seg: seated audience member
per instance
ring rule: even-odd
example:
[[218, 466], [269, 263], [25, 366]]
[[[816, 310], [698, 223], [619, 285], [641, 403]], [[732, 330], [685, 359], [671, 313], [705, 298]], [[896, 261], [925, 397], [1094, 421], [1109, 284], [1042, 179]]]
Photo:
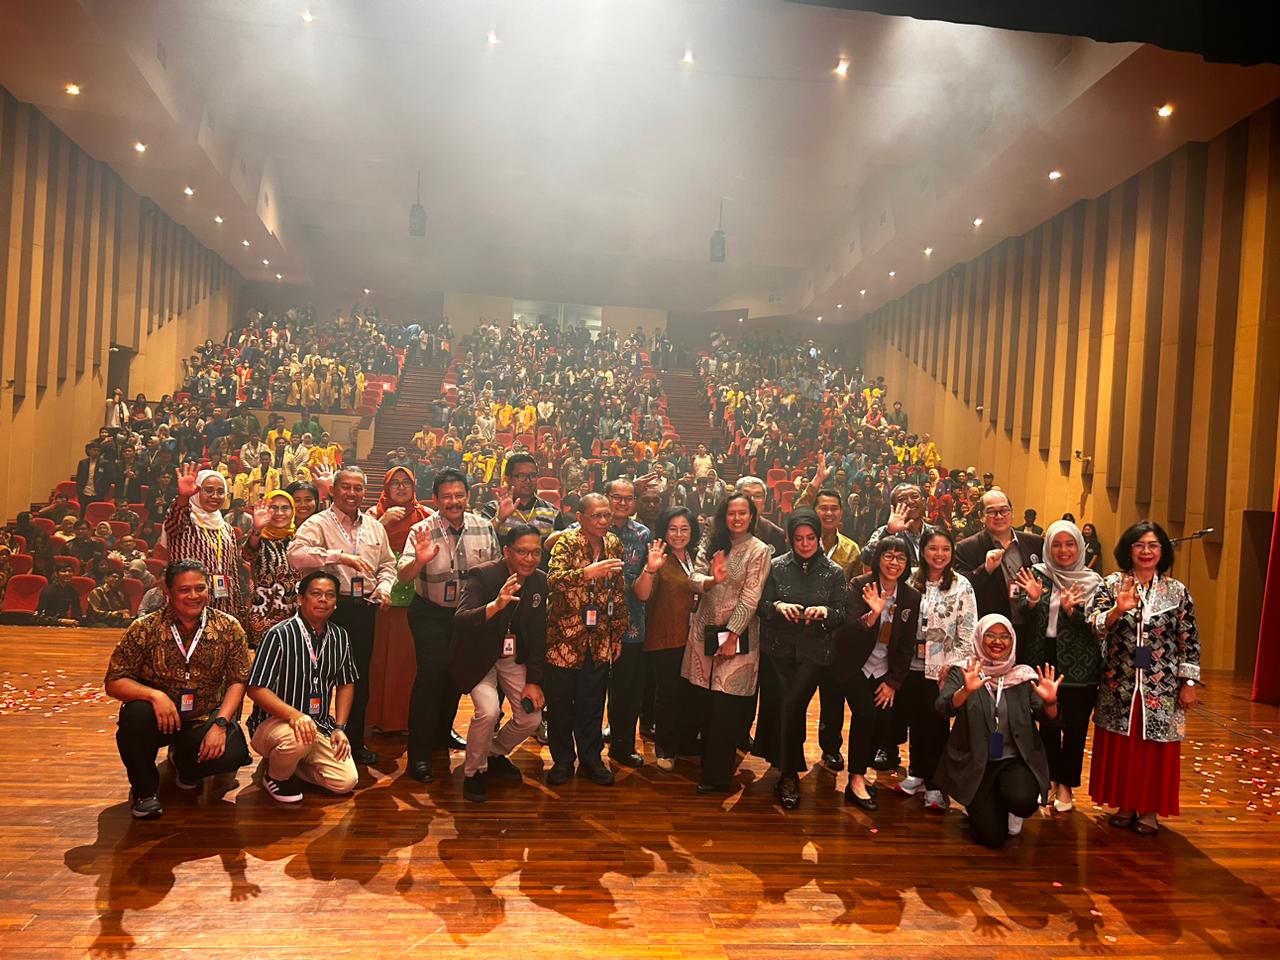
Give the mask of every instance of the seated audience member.
[[123, 590], [123, 574], [118, 570], [111, 570], [106, 577], [105, 582], [95, 588], [89, 593], [87, 623], [93, 626], [126, 626], [132, 618], [128, 602]]
[[1035, 722], [1056, 724], [1058, 713], [1057, 698], [1059, 680], [1052, 665], [1036, 669], [1015, 663], [1016, 641], [1012, 623], [1000, 614], [988, 614], [977, 623], [974, 659], [950, 667], [935, 706], [940, 714], [957, 717], [935, 776], [939, 787], [965, 805], [973, 839], [984, 846], [1001, 847], [1008, 836], [1020, 834], [1024, 818], [1037, 812], [1040, 796], [1049, 794], [1049, 768], [1043, 744], [1036, 732]]
[[245, 633], [235, 618], [209, 607], [210, 594], [207, 571], [199, 562], [187, 560], [170, 564], [165, 573], [167, 604], [160, 612], [139, 619], [129, 627], [112, 654], [105, 678], [105, 693], [121, 701], [116, 742], [131, 785], [131, 814], [138, 819], [158, 818], [164, 810], [157, 796], [159, 774], [154, 761], [157, 749], [168, 744], [178, 789], [195, 790], [205, 776], [232, 772], [249, 762], [248, 748], [238, 720], [249, 671], [248, 648]]
[[339, 585], [336, 576], [319, 569], [302, 578], [298, 588], [298, 613], [268, 629], [259, 646], [247, 690], [255, 705], [247, 723], [254, 748], [263, 758], [263, 789], [280, 803], [296, 803], [302, 799], [299, 778], [336, 793], [349, 793], [356, 787], [358, 776], [345, 726], [352, 706], [357, 672], [346, 630], [329, 621], [336, 608]]
[[54, 581], [48, 584], [41, 593], [38, 610], [38, 615], [48, 621], [67, 626], [75, 626], [81, 622], [82, 610], [79, 592], [71, 584], [74, 569], [68, 564], [58, 564]]
[[137, 616], [142, 617], [163, 609], [167, 601], [163, 580], [154, 585], [145, 592], [140, 602]]
[[[475, 711], [467, 735], [464, 796], [475, 803], [487, 801], [487, 780], [491, 777], [506, 781], [519, 781], [522, 775], [507, 756], [537, 728], [545, 700], [541, 685], [545, 659], [547, 612], [547, 578], [538, 566], [542, 556], [542, 533], [532, 524], [520, 524], [507, 529], [502, 559], [483, 563], [470, 570], [453, 623], [452, 678], [458, 690], [469, 690]], [[512, 716], [494, 736], [501, 714], [499, 688], [511, 705]]]

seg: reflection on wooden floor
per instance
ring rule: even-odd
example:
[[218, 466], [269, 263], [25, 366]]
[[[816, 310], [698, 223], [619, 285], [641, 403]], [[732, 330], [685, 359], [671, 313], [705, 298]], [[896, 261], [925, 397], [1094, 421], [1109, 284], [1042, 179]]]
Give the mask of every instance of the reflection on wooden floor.
[[[751, 958], [847, 956], [861, 946], [886, 956], [953, 957], [1111, 955], [1280, 957], [1280, 712], [1249, 703], [1245, 684], [1211, 676], [1184, 751], [1183, 814], [1153, 839], [1113, 829], [1084, 795], [1075, 813], [1033, 818], [1004, 852], [989, 852], [968, 842], [962, 814], [925, 815], [920, 802], [884, 790], [875, 815], [843, 806], [834, 776], [817, 767], [803, 779], [803, 807], [787, 815], [772, 801], [773, 780], [758, 760], [746, 761], [738, 776], [739, 792], [719, 800], [694, 796], [695, 769], [622, 771], [613, 789], [578, 782], [554, 791], [533, 778], [518, 786], [494, 785], [484, 807], [462, 801], [458, 755], [453, 776], [424, 787], [404, 777], [404, 739], [374, 738], [385, 762], [351, 799], [309, 793], [299, 808], [282, 808], [263, 793], [246, 768], [227, 795], [178, 796], [165, 765], [162, 821], [135, 824], [127, 813], [126, 782], [113, 743], [115, 704], [99, 694], [101, 674], [116, 634], [110, 631], [0, 628], [0, 788], [3, 798], [0, 833], [0, 956], [17, 959], [95, 955], [268, 958], [441, 956]], [[529, 775], [548, 760], [530, 743], [513, 759]]]

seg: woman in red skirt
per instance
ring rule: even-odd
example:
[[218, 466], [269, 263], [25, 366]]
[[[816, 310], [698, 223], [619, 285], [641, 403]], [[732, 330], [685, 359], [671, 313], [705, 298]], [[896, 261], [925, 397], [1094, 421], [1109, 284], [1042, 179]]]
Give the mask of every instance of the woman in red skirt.
[[1123, 533], [1114, 551], [1120, 571], [1106, 577], [1088, 606], [1087, 619], [1102, 643], [1102, 661], [1089, 789], [1096, 802], [1119, 808], [1109, 822], [1149, 836], [1158, 832], [1158, 817], [1179, 813], [1180, 746], [1185, 734], [1185, 711], [1195, 705], [1200, 672], [1200, 644], [1192, 600], [1185, 585], [1165, 575], [1173, 561], [1173, 546], [1164, 530], [1152, 521], [1139, 521]]

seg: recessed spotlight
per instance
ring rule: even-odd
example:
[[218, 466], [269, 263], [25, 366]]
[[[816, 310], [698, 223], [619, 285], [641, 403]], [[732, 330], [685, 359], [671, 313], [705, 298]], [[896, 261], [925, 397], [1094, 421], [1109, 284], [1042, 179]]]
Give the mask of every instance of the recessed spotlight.
[[1051, 181], [1055, 181], [1061, 179], [1063, 173], [1059, 170], [1055, 169], [1048, 172], [1048, 177]]
[[864, 296], [868, 293], [866, 288], [862, 288], [859, 292], [860, 296]]
[[183, 192], [186, 196], [190, 197], [194, 195], [194, 189], [189, 185], [184, 187]]
[[843, 77], [847, 75], [849, 68], [849, 60], [843, 57], [839, 59], [838, 63], [833, 72], [838, 76]]
[[249, 247], [251, 242], [247, 239], [243, 239], [241, 244], [245, 247]]
[[888, 270], [888, 275], [891, 279], [892, 278], [896, 276], [896, 271], [894, 270], [890, 270], [889, 272]]
[[1158, 108], [1156, 112], [1159, 117], [1164, 118], [1171, 116], [1174, 111], [1173, 104], [1167, 103]]
[[843, 309], [843, 303], [838, 303], [837, 305], [837, 309]]
[[744, 318], [740, 316], [738, 319], [738, 321], [740, 324], [744, 322]]
[[823, 321], [823, 317], [822, 315], [818, 315], [816, 319], [819, 323]]
[[224, 222], [222, 215], [215, 215], [214, 220], [215, 223], [220, 224]]
[[500, 40], [495, 30], [489, 30], [487, 37], [487, 41], [489, 45], [497, 45], [500, 41]]
[[147, 145], [141, 141], [137, 141], [134, 145], [135, 151], [139, 153], [144, 153], [147, 149]]
[[369, 295], [371, 292], [370, 288], [363, 288], [363, 291], [365, 295]]
[[81, 94], [81, 89], [79, 85], [73, 82], [66, 84], [65, 89], [66, 94], [73, 96], [77, 96]]
[[979, 227], [984, 223], [983, 218], [977, 217], [973, 219], [972, 223], [975, 228]]
[[264, 266], [269, 266], [270, 264], [270, 260], [265, 258], [261, 261]]
[[931, 256], [933, 252], [933, 248], [930, 246], [928, 246], [923, 249], [924, 256]]
[[694, 62], [693, 50], [687, 48], [685, 51], [681, 62], [685, 64], [693, 64]]
[[313, 15], [310, 10], [304, 10], [300, 15], [303, 22], [308, 23], [312, 23], [315, 19]]
[[282, 273], [276, 273], [275, 277], [276, 277], [277, 280], [281, 280], [284, 278], [283, 277]]

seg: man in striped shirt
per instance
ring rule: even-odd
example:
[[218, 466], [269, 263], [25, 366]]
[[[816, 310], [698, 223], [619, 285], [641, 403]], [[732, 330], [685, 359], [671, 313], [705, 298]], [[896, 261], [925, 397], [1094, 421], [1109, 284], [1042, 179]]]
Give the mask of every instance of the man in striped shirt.
[[480, 564], [499, 559], [501, 552], [493, 524], [466, 510], [469, 492], [465, 475], [452, 467], [437, 472], [432, 487], [439, 512], [411, 527], [397, 565], [399, 580], [414, 583], [415, 595], [407, 614], [414, 641], [417, 670], [411, 695], [409, 718], [408, 775], [423, 783], [432, 782], [431, 759], [437, 748], [446, 744], [460, 696], [448, 673], [453, 620], [468, 572]]
[[263, 758], [263, 788], [279, 802], [294, 803], [302, 800], [299, 778], [336, 793], [349, 793], [355, 788], [358, 776], [345, 726], [352, 707], [357, 671], [346, 630], [330, 621], [338, 603], [338, 580], [334, 575], [319, 569], [303, 577], [298, 589], [298, 613], [268, 630], [261, 643], [248, 681], [248, 695], [256, 704], [247, 722], [253, 747]]

